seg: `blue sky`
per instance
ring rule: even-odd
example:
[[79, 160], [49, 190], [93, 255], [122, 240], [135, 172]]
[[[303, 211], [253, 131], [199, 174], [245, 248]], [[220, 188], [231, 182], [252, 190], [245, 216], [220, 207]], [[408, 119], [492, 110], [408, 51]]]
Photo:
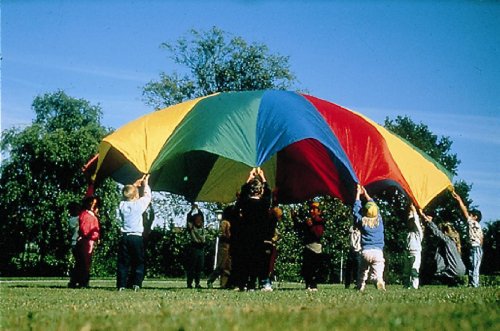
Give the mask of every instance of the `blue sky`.
[[249, 41], [267, 44], [272, 52], [289, 56], [292, 69], [299, 79], [299, 86], [314, 95], [360, 112], [381, 123], [386, 116], [409, 115], [414, 121], [426, 123], [435, 134], [448, 136], [454, 141], [453, 150], [462, 161], [458, 178], [474, 184], [471, 195], [486, 220], [500, 219], [500, 134], [500, 3], [492, 1], [184, 1], [4, 1], [1, 8], [1, 128], [29, 125], [33, 117], [31, 103], [36, 95], [61, 89], [72, 96], [102, 105], [104, 125], [116, 128], [151, 110], [141, 100], [142, 87], [149, 81], [157, 78], [160, 71], [170, 72], [177, 69], [159, 46], [162, 42], [177, 40], [191, 28], [205, 30], [215, 26]]

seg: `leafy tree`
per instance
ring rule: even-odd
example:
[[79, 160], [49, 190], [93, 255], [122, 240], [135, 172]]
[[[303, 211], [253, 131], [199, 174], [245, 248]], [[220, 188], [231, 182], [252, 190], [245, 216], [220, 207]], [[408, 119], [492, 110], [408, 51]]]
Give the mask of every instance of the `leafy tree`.
[[[14, 128], [2, 131], [1, 149], [7, 156], [1, 167], [0, 188], [0, 209], [2, 216], [0, 227], [2, 233], [15, 235], [4, 235], [0, 245], [0, 258], [1, 272], [7, 274], [50, 275], [60, 275], [67, 271], [70, 241], [68, 226], [68, 203], [80, 201], [85, 192], [86, 184], [81, 168], [94, 153], [100, 140], [108, 131], [99, 124], [102, 113], [100, 107], [92, 105], [87, 101], [70, 97], [61, 90], [36, 97], [32, 105], [35, 115], [33, 123], [24, 129]], [[114, 215], [116, 195], [116, 185], [107, 181], [98, 192], [104, 198], [100, 216], [103, 233], [112, 233], [110, 225]], [[95, 263], [99, 266], [99, 258]]]
[[169, 73], [161, 72], [159, 80], [150, 82], [143, 88], [143, 96], [146, 103], [158, 109], [190, 99], [211, 94], [218, 92], [269, 89], [289, 89], [295, 81], [295, 75], [290, 71], [289, 57], [270, 53], [266, 45], [258, 43], [249, 43], [240, 37], [232, 37], [227, 33], [213, 26], [208, 32], [191, 30], [189, 36], [181, 38], [173, 43], [164, 43], [160, 45], [170, 53], [170, 58], [175, 64], [185, 68], [186, 74], [182, 75], [176, 72]]

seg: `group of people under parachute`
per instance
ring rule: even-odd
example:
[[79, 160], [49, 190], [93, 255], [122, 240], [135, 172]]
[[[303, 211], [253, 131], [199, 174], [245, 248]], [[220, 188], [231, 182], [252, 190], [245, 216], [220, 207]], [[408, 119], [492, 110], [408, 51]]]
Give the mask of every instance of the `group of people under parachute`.
[[[261, 168], [253, 168], [238, 194], [236, 203], [225, 208], [219, 228], [217, 264], [213, 273], [208, 277], [207, 285], [210, 289], [217, 277], [221, 278], [221, 287], [252, 291], [259, 287], [264, 291], [273, 291], [271, 280], [276, 259], [276, 245], [279, 235], [276, 227], [284, 212], [273, 202], [272, 193]], [[384, 245], [384, 224], [378, 207], [363, 186], [358, 185], [353, 209], [354, 221], [351, 230], [351, 247], [347, 264], [346, 287], [356, 278], [357, 289], [364, 291], [367, 281], [374, 281], [378, 289], [385, 290], [384, 272], [385, 262], [383, 251]], [[144, 240], [149, 224], [145, 225], [144, 216], [151, 202], [151, 190], [148, 184], [148, 175], [132, 184], [123, 186], [123, 199], [118, 207], [121, 227], [118, 256], [116, 288], [121, 291], [131, 287], [135, 292], [141, 288], [144, 278]], [[423, 234], [421, 219], [438, 243], [435, 256], [436, 275], [449, 285], [457, 285], [457, 279], [465, 274], [466, 269], [461, 258], [461, 246], [458, 234], [449, 223], [444, 224], [441, 229], [432, 222], [432, 218], [412, 205], [409, 213], [407, 250], [409, 265], [407, 279], [407, 287], [418, 288]], [[72, 250], [76, 262], [70, 276], [69, 287], [88, 287], [92, 255], [100, 232], [98, 218], [100, 200], [94, 196], [84, 198], [81, 208], [77, 205], [71, 206]], [[317, 291], [318, 279], [321, 264], [322, 248], [321, 239], [325, 230], [319, 202], [311, 201], [307, 216], [292, 212], [294, 225], [303, 243], [302, 273], [307, 291]], [[203, 212], [194, 203], [187, 217], [187, 229], [190, 239], [186, 262], [187, 288], [201, 288], [200, 281], [204, 259], [205, 236]], [[478, 210], [468, 210], [459, 195], [452, 192], [467, 220], [471, 247], [469, 278], [470, 286], [479, 287], [479, 268], [481, 263], [483, 234], [480, 226], [481, 214]]]
[[[441, 282], [450, 286], [457, 286], [460, 282], [460, 278], [466, 274], [466, 268], [462, 260], [460, 236], [450, 223], [445, 223], [438, 227], [433, 221], [433, 217], [425, 214], [422, 210], [417, 211], [415, 206], [411, 203], [408, 218], [407, 227], [408, 231], [407, 236], [405, 278], [404, 285], [408, 288], [418, 289], [420, 281], [419, 275], [422, 259], [422, 243], [424, 235], [424, 224], [434, 239], [436, 250], [434, 254], [435, 271], [434, 276]], [[377, 288], [385, 291], [385, 283], [383, 276], [385, 261], [383, 254], [384, 242], [384, 224], [377, 205], [362, 186], [358, 186], [353, 211], [355, 220], [353, 225], [350, 229], [350, 250], [347, 263], [347, 271], [345, 281], [346, 289], [355, 280], [358, 289], [362, 291], [365, 289], [367, 280], [374, 280]], [[479, 272], [482, 256], [483, 233], [479, 223], [481, 219], [481, 213], [477, 210], [468, 210], [459, 195], [453, 191], [452, 195], [457, 201], [463, 214], [467, 221], [469, 238], [471, 247], [470, 251], [469, 286], [474, 287], [479, 287]], [[367, 200], [362, 208], [361, 196]]]
[[[283, 215], [283, 211], [273, 203], [272, 194], [263, 170], [259, 168], [253, 168], [250, 173], [247, 180], [238, 193], [236, 202], [224, 209], [219, 227], [219, 238], [217, 250], [217, 264], [215, 270], [208, 276], [207, 287], [212, 288], [215, 280], [220, 276], [220, 284], [222, 288], [233, 288], [242, 291], [253, 291], [259, 287], [263, 291], [272, 291], [272, 277], [277, 254], [276, 246], [279, 236], [277, 225]], [[319, 203], [311, 202], [309, 215], [304, 221], [300, 221], [298, 215], [294, 214], [295, 226], [304, 243], [304, 255], [302, 271], [307, 288], [312, 291], [317, 290], [317, 277], [320, 265], [321, 247], [320, 240], [324, 231], [324, 223], [320, 215]], [[188, 250], [187, 267], [187, 288], [193, 288], [201, 288], [200, 279], [204, 254], [203, 249], [204, 245], [203, 226], [203, 215], [195, 204], [187, 216], [187, 229], [191, 239], [191, 244]]]
[[[283, 214], [282, 210], [273, 204], [271, 193], [263, 172], [259, 167], [251, 171], [246, 183], [242, 187], [235, 204], [225, 208], [220, 225], [217, 264], [213, 273], [208, 277], [207, 286], [211, 288], [216, 278], [221, 276], [221, 288], [235, 288], [241, 290], [255, 290], [257, 281], [263, 291], [272, 291], [271, 275], [273, 274], [276, 257], [276, 245], [279, 235], [276, 227]], [[374, 281], [378, 289], [385, 290], [385, 282], [383, 278], [385, 263], [383, 251], [385, 242], [383, 221], [377, 205], [363, 186], [358, 185], [353, 210], [354, 221], [350, 231], [351, 247], [348, 260], [345, 284], [347, 289], [354, 280], [359, 290], [364, 291], [367, 281]], [[419, 288], [419, 274], [422, 256], [423, 225], [421, 219], [437, 242], [435, 256], [436, 269], [435, 276], [448, 285], [456, 285], [467, 270], [461, 258], [461, 247], [459, 235], [450, 223], [445, 223], [440, 228], [432, 222], [432, 216], [424, 214], [422, 210], [417, 211], [414, 205], [410, 205], [407, 240], [407, 263], [405, 285], [409, 288]], [[321, 239], [325, 230], [325, 224], [321, 216], [320, 203], [311, 200], [307, 215], [300, 215], [292, 210], [291, 216], [294, 222], [294, 226], [303, 243], [302, 273], [307, 291], [317, 291], [318, 276], [321, 264], [322, 248]], [[471, 247], [469, 279], [470, 286], [479, 287], [479, 268], [481, 263], [483, 234], [479, 223], [482, 214], [476, 210], [468, 211], [459, 195], [453, 192], [453, 196], [458, 202], [462, 212], [467, 220]], [[199, 289], [203, 252], [187, 254], [199, 262], [193, 264], [188, 263], [188, 288], [192, 286], [192, 280]], [[201, 213], [197, 207], [188, 216], [188, 230], [193, 240], [193, 250], [201, 248], [192, 229], [203, 229]], [[192, 216], [201, 220], [193, 227], [189, 220]], [[190, 265], [199, 266], [193, 269]]]

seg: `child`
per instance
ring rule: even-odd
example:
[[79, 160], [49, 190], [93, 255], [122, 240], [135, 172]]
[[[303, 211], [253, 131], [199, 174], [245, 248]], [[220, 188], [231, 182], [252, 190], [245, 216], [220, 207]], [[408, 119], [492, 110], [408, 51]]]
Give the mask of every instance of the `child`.
[[277, 225], [282, 216], [283, 212], [279, 207], [275, 206], [269, 210], [268, 220], [263, 229], [263, 235], [261, 263], [261, 271], [259, 277], [262, 291], [271, 292], [273, 291], [271, 277], [271, 275], [274, 269], [274, 265], [276, 257], [276, 243], [278, 239]]
[[460, 196], [453, 190], [452, 195], [457, 201], [463, 214], [467, 221], [470, 247], [470, 253], [469, 258], [471, 267], [469, 271], [469, 286], [474, 287], [480, 287], [479, 280], [480, 268], [483, 252], [482, 248], [483, 240], [483, 233], [479, 222], [481, 221], [482, 215], [480, 211], [475, 209], [468, 211]]
[[407, 250], [408, 250], [407, 259], [407, 280], [406, 284], [407, 288], [411, 288], [418, 289], [419, 285], [419, 271], [421, 263], [421, 254], [422, 248], [423, 230], [415, 206], [411, 203], [408, 221]]
[[[120, 202], [119, 208], [119, 212], [121, 220], [121, 237], [119, 245], [117, 276], [117, 289], [120, 291], [124, 290], [127, 285], [127, 277], [129, 273], [129, 267], [131, 277], [130, 282], [135, 292], [141, 288], [144, 277], [144, 245], [143, 234], [144, 230], [143, 219], [143, 214], [148, 207], [151, 201], [151, 190], [148, 184], [149, 175], [147, 175], [132, 185], [125, 185], [122, 190], [124, 200]], [[143, 191], [142, 198], [139, 194], [139, 187], [142, 187]]]
[[236, 237], [234, 241], [238, 245], [235, 249], [238, 273], [236, 279], [240, 291], [247, 290], [251, 291], [255, 290], [255, 284], [258, 276], [261, 271], [263, 243], [265, 239], [265, 230], [268, 220], [269, 210], [271, 202], [271, 193], [262, 169], [255, 168], [250, 171], [249, 176], [246, 182], [242, 187], [241, 193], [237, 201], [237, 205], [240, 215], [237, 225]]
[[187, 279], [187, 288], [193, 288], [193, 279], [195, 284], [195, 289], [201, 289], [200, 281], [201, 275], [204, 265], [204, 252], [205, 240], [204, 221], [204, 217], [200, 210], [196, 210], [196, 213], [192, 213], [187, 228], [191, 241], [190, 247], [188, 248], [187, 269], [186, 267]]
[[231, 271], [230, 241], [231, 237], [231, 222], [230, 220], [234, 218], [234, 206], [229, 206], [224, 209], [219, 227], [219, 237], [217, 255], [217, 264], [215, 269], [209, 276], [207, 282], [207, 287], [211, 289], [216, 278], [220, 276], [220, 288], [228, 288], [228, 282]]
[[79, 235], [79, 215], [81, 211], [81, 205], [75, 202], [69, 203], [69, 211], [70, 217], [68, 221], [69, 223], [69, 228], [71, 236], [71, 250], [75, 263], [75, 265], [70, 272], [70, 280], [68, 284], [68, 288], [75, 288], [79, 285], [77, 283], [76, 272], [77, 274], [76, 267], [76, 261], [78, 257], [77, 246], [77, 242]]
[[99, 238], [100, 227], [99, 222], [97, 217], [99, 208], [99, 198], [92, 196], [84, 198], [82, 206], [83, 210], [79, 216], [79, 237], [77, 241], [76, 248], [78, 258], [76, 260], [76, 267], [77, 272], [75, 284], [81, 287], [85, 288], [89, 287], [90, 273], [92, 259], [95, 243]]
[[358, 271], [361, 258], [361, 233], [358, 227], [351, 226], [349, 230], [350, 234], [350, 247], [349, 254], [347, 260], [346, 267], [345, 284], [345, 288], [349, 289], [353, 280], [357, 284]]
[[[385, 262], [383, 253], [384, 243], [384, 228], [383, 221], [379, 212], [376, 204], [366, 191], [364, 187], [357, 185], [356, 199], [353, 208], [353, 212], [355, 219], [354, 226], [361, 228], [361, 260], [357, 286], [360, 291], [364, 291], [369, 274], [373, 274], [371, 278], [376, 279], [376, 283], [377, 289], [385, 291], [385, 283], [383, 279], [383, 274], [385, 266]], [[364, 207], [364, 211], [361, 215], [362, 204], [360, 198], [363, 194], [367, 202]]]
[[317, 285], [319, 271], [321, 263], [322, 251], [321, 239], [325, 228], [318, 202], [311, 202], [309, 205], [309, 216], [303, 223], [298, 223], [295, 214], [293, 215], [296, 229], [299, 230], [299, 234], [302, 238], [304, 246], [303, 254], [302, 275], [304, 278], [306, 290], [314, 292], [318, 290]]
[[439, 240], [438, 246], [435, 254], [436, 270], [435, 276], [439, 278], [450, 286], [457, 286], [459, 283], [459, 278], [464, 275], [466, 270], [460, 255], [461, 248], [459, 238], [457, 233], [449, 223], [445, 223], [442, 227], [442, 232], [432, 221], [432, 217], [426, 215], [421, 212], [423, 218], [432, 234]]

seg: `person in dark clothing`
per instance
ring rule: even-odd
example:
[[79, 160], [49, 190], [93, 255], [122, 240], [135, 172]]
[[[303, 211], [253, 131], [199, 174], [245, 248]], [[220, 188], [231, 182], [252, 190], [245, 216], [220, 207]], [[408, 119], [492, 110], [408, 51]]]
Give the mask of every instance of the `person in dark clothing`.
[[225, 208], [222, 215], [222, 218], [219, 225], [218, 244], [216, 266], [213, 272], [209, 276], [207, 282], [207, 287], [212, 288], [215, 280], [220, 276], [220, 288], [227, 288], [231, 285], [229, 281], [231, 273], [231, 257], [230, 253], [231, 231], [231, 224], [234, 219], [234, 211], [235, 207], [232, 205]]
[[300, 221], [295, 213], [293, 215], [295, 227], [302, 239], [304, 245], [303, 256], [303, 263], [301, 272], [305, 282], [306, 290], [311, 291], [317, 291], [317, 280], [322, 257], [322, 246], [320, 242], [325, 228], [318, 202], [311, 202], [309, 205], [309, 215], [304, 221]]
[[262, 169], [258, 168], [253, 168], [246, 182], [242, 187], [236, 206], [239, 211], [240, 216], [233, 229], [233, 238], [235, 259], [237, 272], [236, 281], [238, 287], [242, 292], [245, 288], [254, 291], [257, 278], [261, 269], [261, 261], [263, 245], [269, 225], [269, 210], [271, 202], [271, 191], [268, 185]]
[[193, 288], [193, 281], [197, 289], [202, 288], [200, 282], [201, 274], [204, 267], [205, 232], [204, 225], [204, 214], [198, 209], [196, 205], [193, 205], [193, 208], [188, 215], [187, 230], [190, 240], [190, 244], [187, 250], [186, 272], [187, 278], [187, 288]]
[[432, 217], [424, 214], [421, 212], [424, 221], [433, 236], [438, 239], [438, 246], [435, 255], [436, 271], [434, 276], [450, 286], [458, 286], [460, 277], [465, 276], [466, 269], [461, 257], [460, 246], [458, 234], [449, 223], [443, 225], [442, 230], [440, 230], [436, 224], [432, 222]]

